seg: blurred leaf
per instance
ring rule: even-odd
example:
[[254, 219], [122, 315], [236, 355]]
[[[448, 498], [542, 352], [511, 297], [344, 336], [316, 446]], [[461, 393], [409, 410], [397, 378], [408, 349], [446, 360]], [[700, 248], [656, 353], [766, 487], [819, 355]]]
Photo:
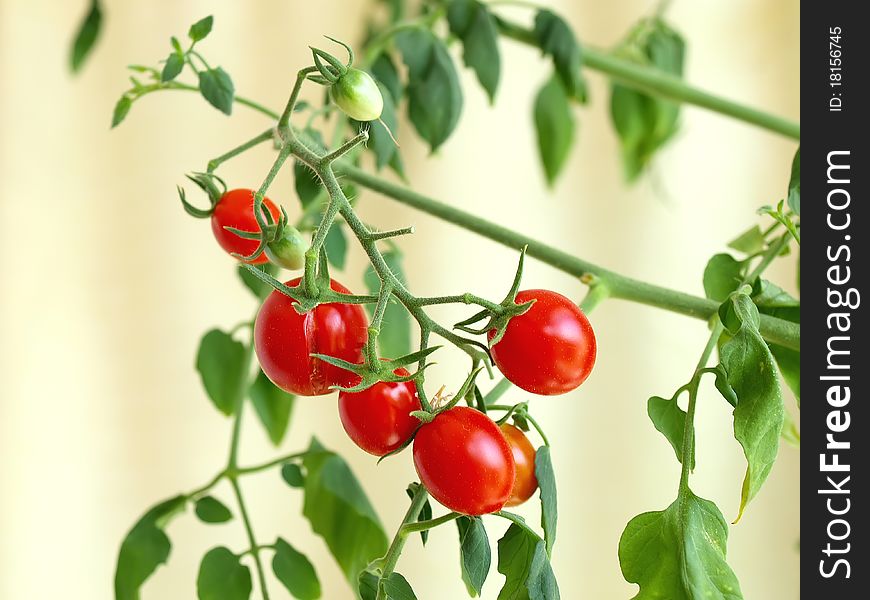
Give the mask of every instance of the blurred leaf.
[[488, 576], [491, 565], [491, 551], [485, 527], [482, 520], [478, 517], [461, 516], [456, 522], [459, 531], [460, 547], [460, 562], [462, 578], [468, 590], [470, 596], [475, 597], [481, 595], [483, 586]]
[[559, 16], [547, 9], [542, 9], [536, 13], [534, 27], [534, 34], [539, 47], [544, 54], [552, 57], [554, 66], [568, 96], [585, 102], [585, 84], [580, 70], [581, 60], [581, 51], [580, 46], [570, 26]]
[[800, 216], [800, 148], [798, 148], [794, 157], [792, 165], [790, 179], [788, 187], [787, 201], [788, 205], [795, 214]]
[[213, 329], [206, 333], [201, 341], [196, 361], [196, 367], [199, 372], [206, 391], [216, 408], [228, 416], [233, 414], [235, 410], [234, 403], [242, 381], [245, 376], [245, 348], [243, 344], [233, 339], [231, 335], [217, 329]]
[[183, 55], [173, 51], [167, 58], [161, 73], [161, 82], [168, 82], [174, 80], [182, 71], [184, 64], [184, 59]]
[[153, 507], [146, 512], [129, 532], [123, 541], [119, 552], [115, 575], [114, 588], [116, 600], [139, 600], [141, 587], [144, 583], [160, 565], [167, 562], [171, 548], [171, 543], [164, 530], [170, 519], [176, 514], [184, 509], [187, 498], [183, 496], [177, 496]]
[[[252, 293], [256, 298], [263, 299], [269, 295], [274, 288], [260, 279], [250, 273], [246, 267], [240, 264], [236, 270], [242, 282]], [[260, 265], [254, 265], [254, 267], [274, 277], [278, 274], [279, 268], [271, 263], [264, 263]]]
[[344, 269], [348, 244], [345, 234], [340, 222], [336, 221], [331, 226], [324, 242], [324, 246], [330, 263], [340, 270]]
[[284, 481], [290, 486], [296, 488], [303, 488], [305, 483], [305, 478], [301, 468], [298, 464], [292, 463], [286, 463], [282, 466], [281, 475]]
[[537, 136], [539, 155], [541, 159], [548, 185], [552, 186], [564, 166], [573, 142], [575, 127], [574, 117], [571, 111], [567, 95], [560, 80], [553, 76], [540, 90], [536, 97], [534, 107], [534, 119]]
[[276, 542], [272, 565], [275, 575], [293, 597], [299, 600], [318, 600], [321, 596], [321, 586], [314, 567], [305, 555], [300, 553], [287, 542], [279, 537]]
[[480, 84], [487, 92], [490, 102], [493, 104], [500, 77], [500, 56], [497, 43], [498, 35], [494, 18], [486, 6], [477, 0], [453, 0], [448, 6], [447, 17], [450, 31], [463, 42], [463, 59], [466, 65], [474, 70]]
[[401, 101], [403, 93], [403, 87], [396, 67], [389, 55], [381, 52], [372, 64], [371, 68], [371, 72], [374, 77], [388, 92], [395, 106]]
[[229, 75], [220, 67], [199, 72], [199, 88], [204, 98], [213, 106], [227, 115], [231, 115], [234, 96], [234, 85]]
[[99, 0], [92, 0], [88, 13], [80, 25], [73, 43], [70, 56], [70, 67], [73, 73], [77, 73], [81, 68], [92, 50], [101, 30], [102, 18], [102, 12]]
[[[398, 150], [396, 143], [390, 133], [394, 136], [398, 135], [398, 119], [394, 102], [386, 86], [379, 82], [377, 84], [383, 96], [383, 110], [379, 121], [371, 122], [369, 130], [370, 136], [367, 147], [374, 154], [376, 166], [378, 170], [389, 164]], [[358, 129], [362, 126], [359, 122], [351, 120], [354, 127]]]
[[765, 248], [766, 242], [765, 238], [759, 226], [754, 225], [735, 239], [728, 243], [728, 247], [745, 254], [750, 255], [759, 252]]
[[[411, 343], [411, 321], [410, 316], [405, 307], [392, 299], [386, 308], [380, 333], [378, 337], [378, 344], [381, 355], [387, 358], [397, 358], [410, 353]], [[393, 273], [402, 284], [407, 284], [402, 265], [402, 254], [396, 249], [383, 252], [384, 260]], [[378, 294], [380, 287], [380, 279], [370, 264], [364, 273], [364, 281], [369, 294]], [[374, 309], [374, 304], [366, 304], [366, 308], [371, 316]]]
[[261, 370], [249, 389], [249, 395], [256, 412], [272, 443], [277, 446], [281, 443], [287, 430], [290, 418], [295, 401], [295, 396], [284, 391], [275, 386]]
[[195, 514], [200, 520], [206, 523], [221, 523], [226, 522], [232, 519], [232, 513], [225, 505], [215, 498], [211, 496], [205, 496], [196, 501], [195, 507]]
[[190, 28], [188, 34], [191, 40], [195, 42], [201, 41], [203, 39], [211, 32], [213, 25], [213, 16], [208, 16], [193, 24]]
[[535, 459], [535, 476], [538, 482], [541, 505], [541, 525], [545, 535], [546, 548], [548, 556], [550, 556], [555, 542], [557, 529], [558, 513], [556, 480], [552, 464], [549, 446], [540, 446], [536, 452]]
[[117, 102], [114, 108], [113, 113], [111, 127], [113, 128], [119, 125], [126, 117], [132, 106], [132, 99], [124, 94]]
[[240, 562], [240, 558], [225, 547], [215, 547], [205, 554], [202, 560], [197, 578], [197, 592], [199, 600], [247, 600], [250, 596], [252, 589], [252, 582], [249, 568]]

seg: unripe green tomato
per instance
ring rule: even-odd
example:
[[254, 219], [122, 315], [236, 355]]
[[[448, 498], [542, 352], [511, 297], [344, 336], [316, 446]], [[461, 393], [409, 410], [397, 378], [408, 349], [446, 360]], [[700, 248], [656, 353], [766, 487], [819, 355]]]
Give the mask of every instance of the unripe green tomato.
[[304, 266], [305, 258], [305, 254], [308, 248], [308, 244], [300, 232], [295, 228], [286, 224], [280, 238], [268, 243], [265, 249], [265, 253], [271, 263], [289, 270], [297, 270]]
[[381, 92], [373, 78], [367, 73], [359, 69], [351, 68], [330, 87], [333, 100], [338, 107], [349, 116], [358, 121], [371, 121], [379, 119], [383, 109], [383, 98]]

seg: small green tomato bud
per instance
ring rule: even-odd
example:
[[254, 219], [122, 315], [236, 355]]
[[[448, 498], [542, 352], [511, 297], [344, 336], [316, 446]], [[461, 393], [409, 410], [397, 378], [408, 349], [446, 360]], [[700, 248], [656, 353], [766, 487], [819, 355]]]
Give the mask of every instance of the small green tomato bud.
[[333, 100], [338, 107], [349, 116], [358, 121], [372, 121], [380, 118], [383, 108], [383, 98], [381, 92], [376, 83], [368, 73], [355, 68], [351, 68], [331, 86], [331, 93]]
[[308, 244], [300, 232], [295, 228], [287, 224], [283, 230], [281, 237], [267, 244], [265, 249], [265, 253], [270, 262], [285, 269], [292, 270], [297, 270], [304, 266], [305, 258], [305, 254], [308, 248]]

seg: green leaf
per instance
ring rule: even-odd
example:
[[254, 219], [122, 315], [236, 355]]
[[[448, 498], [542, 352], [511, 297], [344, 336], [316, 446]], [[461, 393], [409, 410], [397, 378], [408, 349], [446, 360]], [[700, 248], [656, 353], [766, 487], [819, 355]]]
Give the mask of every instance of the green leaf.
[[[379, 170], [388, 165], [397, 153], [397, 146], [392, 137], [398, 135], [398, 121], [395, 104], [387, 88], [384, 84], [377, 82], [383, 98], [383, 106], [380, 121], [372, 122], [369, 129], [370, 135], [367, 147], [374, 154], [376, 167]], [[358, 129], [362, 126], [359, 122], [350, 120], [354, 127]]]
[[225, 505], [215, 498], [211, 496], [205, 496], [196, 501], [195, 507], [195, 513], [198, 518], [205, 523], [223, 523], [232, 519], [232, 513]]
[[275, 553], [272, 560], [272, 567], [276, 576], [293, 597], [299, 600], [318, 600], [321, 596], [321, 586], [314, 567], [305, 555], [298, 552], [287, 542], [279, 537], [275, 545]]
[[388, 600], [417, 600], [412, 588], [405, 578], [397, 572], [393, 572], [387, 578], [383, 580], [382, 584]]
[[344, 460], [339, 456], [323, 449], [317, 440], [313, 439], [308, 453], [303, 462], [306, 472], [303, 514], [309, 521], [314, 532], [323, 538], [351, 585], [356, 585], [359, 573], [374, 559], [384, 555], [387, 548], [387, 538], [380, 521], [361, 486]]
[[556, 481], [552, 464], [549, 446], [542, 446], [536, 451], [535, 462], [535, 475], [538, 482], [541, 505], [541, 524], [544, 534], [548, 556], [552, 555], [552, 551], [556, 537], [558, 514]]
[[139, 600], [141, 587], [144, 583], [160, 565], [167, 562], [171, 548], [171, 543], [164, 530], [170, 519], [184, 509], [187, 498], [181, 495], [160, 503], [147, 511], [129, 532], [123, 541], [119, 552], [114, 581], [115, 600]]
[[788, 205], [795, 214], [800, 216], [800, 148], [798, 148], [794, 157], [792, 164], [790, 179], [788, 187], [787, 200]]
[[176, 52], [172, 52], [168, 57], [161, 73], [161, 82], [168, 82], [174, 80], [182, 71], [184, 64], [184, 56]]
[[748, 465], [742, 488], [738, 521], [747, 504], [756, 495], [769, 474], [777, 456], [780, 436], [784, 421], [784, 408], [775, 364], [771, 352], [758, 330], [758, 310], [747, 294], [734, 294], [730, 300], [734, 313], [740, 321], [740, 327], [720, 349], [720, 361], [727, 374], [728, 382], [735, 392], [738, 399], [734, 414], [734, 435], [743, 448]]
[[497, 44], [498, 36], [495, 19], [485, 5], [476, 0], [453, 0], [448, 7], [447, 17], [450, 31], [463, 42], [463, 60], [466, 65], [474, 70], [478, 80], [489, 96], [490, 102], [494, 100], [500, 77], [500, 55]]
[[100, 2], [96, 0], [92, 0], [89, 11], [80, 25], [73, 43], [70, 58], [70, 67], [73, 73], [77, 73], [81, 68], [92, 50], [101, 30], [102, 18], [102, 14]]
[[336, 221], [331, 226], [327, 234], [324, 245], [330, 264], [341, 270], [345, 266], [348, 244], [341, 223]]
[[546, 177], [548, 185], [552, 186], [563, 168], [573, 143], [575, 128], [575, 122], [565, 89], [558, 78], [552, 77], [539, 91], [535, 98], [534, 109], [534, 120], [537, 137], [539, 153]]
[[754, 225], [735, 239], [728, 243], [728, 247], [748, 255], [754, 254], [763, 250], [766, 244], [765, 238], [759, 226]]
[[359, 574], [358, 583], [358, 595], [361, 600], [376, 600], [378, 588], [381, 579], [375, 574], [369, 571], [364, 571]]
[[800, 352], [786, 347], [774, 344], [769, 344], [769, 347], [779, 369], [780, 373], [788, 386], [794, 394], [797, 402], [798, 407], [800, 407], [801, 380], [800, 375], [801, 369]]
[[[417, 518], [417, 521], [424, 521], [432, 519], [432, 509], [430, 501], [427, 499], [423, 505]], [[419, 484], [413, 482], [406, 490], [407, 495], [412, 499]], [[424, 530], [420, 532], [423, 546], [428, 540], [429, 530]]]
[[208, 16], [193, 24], [190, 28], [188, 34], [191, 40], [195, 42], [201, 41], [203, 39], [211, 32], [213, 25], [213, 16]]
[[277, 446], [281, 443], [287, 430], [295, 400], [295, 396], [289, 394], [275, 386], [261, 370], [248, 391], [250, 398], [258, 416], [273, 444]]
[[288, 463], [283, 464], [281, 471], [281, 475], [284, 481], [290, 486], [296, 488], [302, 488], [305, 484], [305, 477], [300, 466], [294, 463]]
[[132, 106], [132, 99], [125, 95], [118, 100], [114, 108], [112, 119], [111, 128], [118, 126], [126, 117]]
[[738, 579], [726, 562], [727, 524], [715, 504], [686, 491], [664, 511], [647, 512], [633, 518], [627, 525], [619, 541], [618, 555], [623, 575], [628, 582], [639, 584], [640, 590], [633, 600], [694, 600], [703, 598], [709, 600], [742, 600]]
[[738, 400], [736, 394], [728, 382], [726, 373], [722, 365], [718, 365], [715, 369], [715, 386], [720, 393], [732, 407], [736, 407]]
[[408, 79], [409, 118], [420, 136], [428, 142], [433, 152], [447, 140], [457, 125], [462, 108], [463, 101], [461, 88], [455, 67], [444, 43], [427, 30], [418, 29], [400, 31], [394, 38], [408, 68]]
[[460, 562], [462, 578], [471, 597], [478, 597], [482, 592], [482, 588], [489, 573], [491, 562], [491, 551], [485, 527], [482, 520], [478, 517], [461, 516], [456, 522], [459, 531], [460, 547]]
[[[239, 265], [237, 269], [238, 274], [242, 282], [252, 293], [256, 298], [263, 299], [272, 292], [274, 288], [260, 279], [250, 273], [245, 266]], [[274, 277], [278, 274], [279, 268], [271, 263], [265, 263], [260, 265], [254, 265], [254, 267]]]
[[703, 275], [703, 283], [706, 297], [719, 302], [724, 302], [739, 285], [743, 277], [744, 264], [725, 253], [714, 255], [708, 262]]
[[298, 161], [294, 165], [295, 190], [303, 208], [307, 207], [313, 202], [317, 200], [322, 190], [324, 190], [322, 183], [315, 173], [305, 164]]
[[534, 33], [538, 46], [544, 54], [552, 57], [554, 66], [568, 96], [581, 101], [585, 101], [585, 86], [580, 69], [581, 61], [581, 51], [580, 46], [570, 26], [559, 16], [549, 10], [544, 9], [538, 11], [535, 17]]
[[225, 547], [215, 547], [205, 554], [201, 562], [197, 580], [197, 592], [199, 600], [247, 600], [250, 596], [252, 589], [252, 582], [249, 568], [240, 562], [240, 558]]
[[245, 376], [245, 348], [243, 344], [233, 339], [231, 335], [220, 330], [214, 329], [205, 334], [200, 343], [196, 361], [196, 367], [200, 374], [202, 382], [209, 397], [217, 409], [227, 416], [233, 415], [235, 408], [234, 403], [242, 381]]
[[[409, 354], [411, 346], [411, 329], [410, 316], [404, 306], [395, 301], [391, 301], [386, 308], [381, 329], [378, 338], [378, 344], [381, 355], [387, 358], [397, 358]], [[402, 266], [403, 258], [398, 249], [383, 252], [384, 259], [391, 271], [403, 285], [407, 283]], [[364, 282], [369, 294], [377, 294], [380, 288], [380, 280], [370, 264], [364, 275]], [[367, 304], [366, 308], [371, 316], [374, 309], [374, 304]]]
[[545, 542], [529, 530], [513, 523], [498, 543], [498, 571], [505, 576], [506, 580], [498, 596], [498, 600], [558, 600], [560, 596], [558, 585], [547, 555]]
[[234, 96], [234, 85], [229, 75], [220, 67], [199, 72], [199, 89], [204, 98], [213, 106], [227, 115], [231, 115]]
[[385, 53], [380, 53], [371, 66], [371, 73], [378, 82], [383, 85], [383, 89], [388, 92], [395, 106], [401, 101], [403, 93], [403, 87], [396, 67], [389, 55]]
[[[648, 401], [648, 414], [656, 429], [663, 434], [673, 448], [679, 463], [683, 462], [682, 448], [687, 414], [678, 405], [676, 397], [669, 399], [653, 396]], [[694, 470], [694, 454], [690, 457], [689, 468]]]

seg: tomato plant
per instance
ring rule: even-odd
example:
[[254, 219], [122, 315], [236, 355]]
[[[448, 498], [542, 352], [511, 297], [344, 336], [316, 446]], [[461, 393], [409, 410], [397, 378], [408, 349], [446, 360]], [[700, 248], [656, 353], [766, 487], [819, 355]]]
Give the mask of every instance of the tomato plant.
[[[528, 311], [511, 319], [502, 337], [491, 349], [494, 362], [507, 379], [524, 390], [541, 395], [554, 395], [569, 392], [583, 383], [593, 368], [597, 350], [595, 335], [587, 317], [577, 305], [565, 296], [548, 290], [523, 290], [516, 295], [517, 304], [534, 301]], [[496, 331], [490, 331], [487, 336], [492, 340], [496, 335]]]
[[413, 455], [415, 467], [424, 486], [436, 500], [451, 510], [468, 515], [482, 515], [500, 510], [510, 498], [516, 474], [511, 448], [495, 423], [484, 414], [472, 408], [458, 406], [436, 415], [433, 421], [422, 426], [414, 439]]
[[[499, 398], [513, 385], [537, 396], [567, 394], [585, 382], [595, 364], [598, 342], [586, 314], [611, 296], [707, 321], [712, 331], [697, 363], [670, 398], [650, 396], [646, 412], [682, 465], [675, 501], [665, 510], [643, 512], [628, 522], [614, 558], [626, 580], [641, 587], [637, 597], [688, 598], [697, 596], [742, 598], [739, 581], [724, 557], [728, 525], [715, 503], [695, 495], [689, 484], [695, 464], [695, 409], [701, 385], [711, 383], [733, 410], [730, 423], [747, 460], [738, 517], [760, 491], [776, 459], [781, 432], [788, 429], [779, 377], [791, 386], [799, 401], [800, 301], [763, 276], [769, 264], [800, 242], [799, 149], [791, 173], [786, 201], [760, 210], [769, 220], [755, 225], [728, 244], [733, 253], [712, 256], [703, 275], [704, 298], [630, 278], [370, 172], [364, 151], [378, 171], [386, 167], [408, 180], [394, 136], [401, 106], [417, 134], [434, 152], [448, 140], [459, 123], [463, 100], [461, 81], [443, 32], [462, 47], [462, 57], [492, 101], [498, 91], [501, 74], [500, 40], [530, 45], [546, 57], [546, 80], [535, 97], [532, 113], [545, 180], [552, 185], [564, 168], [575, 130], [574, 104], [587, 102], [585, 75], [594, 70], [613, 77], [610, 111], [627, 179], [643, 174], [656, 151], [674, 137], [682, 102], [694, 102], [795, 138], [797, 125], [699, 92], [682, 80], [685, 43], [659, 12], [640, 21], [613, 53], [581, 47], [568, 23], [553, 11], [519, 3], [534, 16], [531, 29], [508, 19], [495, 2], [437, 0], [420, 9], [400, 0], [383, 22], [373, 17], [360, 60], [343, 41], [346, 61], [315, 47], [309, 64], [298, 70], [281, 113], [237, 94], [230, 74], [202, 57], [200, 44], [213, 30], [210, 16], [191, 25], [185, 45], [175, 38], [161, 68], [132, 66], [137, 75], [116, 105], [111, 124], [118, 126], [142, 97], [163, 90], [195, 92], [227, 116], [240, 104], [268, 118], [263, 130], [186, 176], [209, 196], [209, 209], [196, 208], [178, 188], [184, 209], [194, 217], [209, 218], [221, 247], [244, 260], [238, 275], [262, 304], [253, 324], [246, 321], [231, 331], [211, 330], [203, 337], [195, 363], [208, 397], [221, 413], [234, 419], [228, 463], [207, 483], [158, 504], [145, 513], [122, 543], [115, 576], [115, 598], [139, 598], [140, 587], [170, 553], [165, 524], [189, 504], [205, 524], [241, 519], [246, 536], [245, 547], [215, 547], [203, 557], [196, 582], [199, 598], [249, 598], [254, 588], [249, 556], [263, 600], [269, 597], [264, 555], [271, 554], [274, 577], [296, 598], [318, 598], [321, 584], [313, 564], [284, 537], [266, 545], [255, 535], [240, 480], [279, 467], [284, 481], [304, 494], [303, 515], [326, 543], [356, 597], [366, 600], [416, 597], [410, 582], [396, 570], [407, 539], [454, 521], [459, 531], [460, 576], [471, 595], [480, 595], [491, 568], [489, 532], [507, 526], [499, 540], [497, 569], [505, 578], [498, 596], [556, 600], [561, 594], [552, 564], [558, 511], [554, 462], [559, 440], [547, 439], [544, 419], [533, 416], [547, 397], [499, 405]], [[402, 267], [400, 238], [415, 232], [413, 227], [381, 231], [358, 215], [358, 190], [369, 189], [520, 251], [517, 268], [494, 261], [486, 267], [514, 280], [500, 303], [469, 292], [416, 296]], [[250, 402], [273, 444], [282, 443], [296, 397], [319, 395], [339, 390], [338, 418], [355, 444], [382, 459], [412, 460], [419, 478], [404, 488], [412, 500], [391, 542], [364, 490], [346, 462], [314, 436], [306, 447], [259, 464], [242, 465], [239, 456], [242, 408]], [[217, 173], [228, 160], [269, 141], [277, 153], [258, 189], [227, 191]], [[545, 289], [520, 290], [527, 256], [555, 267], [589, 287], [582, 301]], [[434, 352], [445, 352], [436, 339], [468, 358], [468, 372], [454, 394], [451, 380], [435, 391], [427, 373]], [[279, 172], [292, 164], [300, 218], [294, 223], [265, 196]], [[351, 240], [367, 261], [364, 294], [355, 294], [332, 278], [329, 269], [344, 270]], [[450, 327], [430, 316], [432, 306], [451, 304], [472, 314]], [[503, 508], [525, 504], [539, 489], [540, 525]], [[77, 41], [75, 65], [81, 64], [99, 15]], [[229, 481], [236, 512], [213, 495], [217, 484]], [[300, 101], [302, 89], [320, 85], [322, 104]], [[281, 284], [276, 267], [302, 268], [302, 276]], [[535, 449], [523, 432], [532, 426], [544, 444]], [[488, 386], [493, 365], [505, 378]], [[449, 511], [436, 517], [429, 496]], [[327, 132], [318, 118], [336, 114]], [[575, 429], [592, 426], [579, 416]], [[411, 324], [420, 330], [412, 347]], [[688, 395], [685, 411], [677, 402]]]

